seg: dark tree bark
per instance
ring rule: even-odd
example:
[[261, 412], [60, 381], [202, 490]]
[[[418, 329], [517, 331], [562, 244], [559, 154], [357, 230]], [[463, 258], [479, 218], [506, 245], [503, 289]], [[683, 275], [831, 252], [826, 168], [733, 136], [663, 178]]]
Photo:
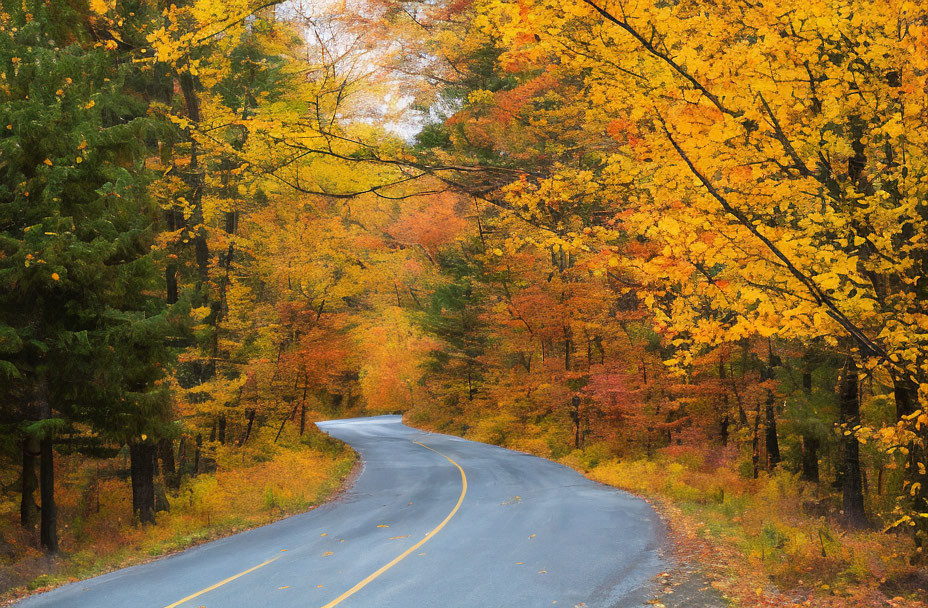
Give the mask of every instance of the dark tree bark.
[[[187, 225], [198, 226], [203, 223], [202, 197], [204, 176], [199, 164], [198, 145], [195, 138], [189, 136], [190, 148], [187, 182], [191, 192], [190, 198], [192, 211]], [[188, 71], [179, 76], [179, 80], [186, 107], [188, 117], [192, 123], [200, 123], [200, 106], [194, 77]], [[204, 229], [200, 228], [194, 234], [193, 240], [195, 261], [197, 266], [199, 280], [198, 289], [208, 281], [209, 253]]]
[[[801, 436], [801, 478], [806, 481], [818, 483], [820, 479], [819, 465], [818, 460], [818, 453], [820, 446], [820, 442], [818, 438], [812, 435], [810, 431], [806, 431]], [[811, 371], [807, 369], [803, 374], [802, 379], [803, 389], [807, 396], [811, 396], [813, 387], [813, 379]]]
[[187, 436], [182, 436], [178, 444], [177, 457], [177, 474], [178, 484], [184, 472], [187, 464]]
[[854, 528], [864, 528], [870, 526], [864, 508], [861, 469], [859, 455], [859, 442], [853, 432], [854, 428], [860, 424], [859, 393], [859, 379], [856, 363], [849, 357], [845, 364], [840, 384], [839, 399], [841, 422], [843, 426], [844, 469], [842, 477], [842, 496], [843, 518], [845, 525]]
[[729, 396], [724, 384], [725, 384], [726, 374], [724, 361], [720, 356], [718, 368], [719, 384], [722, 390], [721, 398], [722, 400], [722, 413], [719, 423], [719, 434], [720, 442], [723, 447], [727, 446], [729, 441], [731, 420], [729, 412]]
[[57, 507], [55, 502], [54, 489], [55, 485], [54, 476], [54, 462], [52, 438], [47, 436], [40, 442], [41, 462], [40, 470], [41, 502], [41, 522], [40, 539], [42, 547], [49, 553], [54, 553], [58, 551], [57, 519]]
[[200, 467], [202, 438], [202, 435], [198, 434], [195, 440], [194, 462], [193, 469], [193, 476], [198, 475]]
[[760, 453], [759, 438], [761, 411], [760, 404], [759, 401], [755, 414], [754, 425], [752, 437], [752, 474], [754, 479], [759, 478], [759, 467]]
[[[166, 301], [169, 306], [177, 303], [179, 297], [178, 282], [178, 267], [176, 254], [173, 254], [168, 260], [165, 269], [166, 293]], [[166, 215], [168, 230], [173, 232], [181, 228], [184, 222], [182, 214], [178, 209], [173, 207], [166, 211]]]
[[778, 439], [777, 426], [774, 401], [774, 395], [772, 391], [768, 391], [765, 407], [766, 422], [765, 439], [767, 455], [767, 464], [768, 470], [772, 470], [777, 467], [781, 460]]
[[576, 395], [572, 397], [569, 414], [574, 426], [574, 445], [575, 449], [579, 449], [581, 436], [580, 429], [580, 405], [581, 401], [580, 397]]
[[729, 437], [730, 418], [726, 412], [723, 416], [719, 424], [719, 436], [721, 445], [724, 447], [728, 445]]
[[155, 524], [155, 498], [154, 481], [155, 445], [147, 442], [131, 442], [130, 446], [130, 467], [133, 503], [133, 511], [142, 524]]
[[[58, 551], [57, 519], [57, 509], [54, 492], [55, 488], [53, 438], [47, 430], [40, 442], [40, 494], [41, 500], [40, 523], [40, 544], [48, 553], [54, 553]], [[36, 398], [37, 409], [43, 419], [47, 420], [52, 418], [52, 411], [47, 380], [41, 374], [37, 384]]]
[[287, 421], [292, 419], [295, 415], [298, 406], [294, 406], [292, 409], [290, 414], [284, 417], [275, 436], [274, 443], [276, 444], [285, 426]]
[[161, 462], [161, 470], [165, 483], [167, 487], [176, 489], [179, 485], [180, 478], [175, 462], [173, 447], [173, 440], [166, 438], [162, 438], [158, 443], [158, 455]]
[[[767, 449], [767, 471], [773, 470], [780, 462], [780, 444], [777, 434], [777, 421], [776, 412], [774, 408], [774, 398], [773, 389], [766, 388], [767, 397], [764, 403], [764, 443]], [[774, 379], [773, 370], [773, 362], [771, 361], [770, 365], [764, 367], [761, 373], [761, 382], [768, 382]]]
[[569, 326], [564, 326], [563, 330], [564, 332], [564, 368], [567, 372], [571, 370], [572, 337], [572, 333]]
[[[765, 410], [765, 442], [767, 458], [767, 470], [774, 470], [781, 460], [778, 438], [775, 405], [775, 396], [772, 388], [767, 387], [766, 391]], [[773, 381], [775, 377], [774, 369], [779, 363], [779, 357], [774, 354], [772, 344], [768, 341], [769, 360], [762, 376], [762, 381]]]
[[[910, 486], [919, 488], [912, 497], [912, 510], [921, 513], [928, 512], [928, 472], [917, 464], [928, 462], [928, 448], [923, 447], [928, 445], [928, 430], [922, 427], [922, 448], [915, 444], [911, 445], [908, 459], [907, 476]], [[916, 384], [912, 380], [893, 376], [897, 420], [910, 416], [920, 408], [918, 400]], [[923, 518], [916, 518], [916, 526], [914, 532], [914, 537], [916, 552], [912, 559], [912, 563], [925, 563], [928, 559], [928, 521]]]
[[893, 377], [894, 395], [897, 419], [901, 419], [904, 416], [911, 415], [917, 408], [917, 388], [911, 380], [904, 379], [894, 375]]
[[239, 447], [243, 446], [247, 441], [251, 433], [256, 413], [256, 410], [253, 408], [247, 408], [246, 411], [246, 417], [247, 421], [246, 428], [242, 435], [241, 439], [239, 443]]
[[813, 482], [819, 482], [818, 451], [820, 446], [818, 438], [808, 435], [803, 435], [802, 440], [801, 476], [803, 480]]
[[35, 500], [35, 494], [39, 486], [39, 481], [36, 472], [36, 465], [40, 455], [40, 443], [34, 436], [26, 436], [22, 442], [22, 479], [20, 513], [21, 526], [34, 536], [39, 513], [38, 506]]
[[299, 431], [301, 438], [305, 431], [306, 413], [306, 403], [308, 391], [308, 376], [304, 368], [303, 375], [304, 384], [301, 398], [300, 413], [300, 422]]

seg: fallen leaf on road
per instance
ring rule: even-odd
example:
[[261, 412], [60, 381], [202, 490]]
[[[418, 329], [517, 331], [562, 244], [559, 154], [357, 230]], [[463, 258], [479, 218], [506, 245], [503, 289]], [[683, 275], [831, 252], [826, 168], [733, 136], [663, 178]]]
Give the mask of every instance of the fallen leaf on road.
[[323, 553], [323, 556], [330, 556], [334, 554], [334, 552], [330, 551], [326, 551], [328, 552]]

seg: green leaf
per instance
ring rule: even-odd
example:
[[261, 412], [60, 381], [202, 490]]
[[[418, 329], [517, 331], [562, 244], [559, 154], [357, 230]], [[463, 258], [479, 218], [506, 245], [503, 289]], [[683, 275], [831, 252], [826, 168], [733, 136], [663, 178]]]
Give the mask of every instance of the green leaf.
[[17, 367], [12, 363], [8, 361], [0, 360], [0, 376], [2, 376], [9, 380], [10, 379], [19, 379], [22, 377]]

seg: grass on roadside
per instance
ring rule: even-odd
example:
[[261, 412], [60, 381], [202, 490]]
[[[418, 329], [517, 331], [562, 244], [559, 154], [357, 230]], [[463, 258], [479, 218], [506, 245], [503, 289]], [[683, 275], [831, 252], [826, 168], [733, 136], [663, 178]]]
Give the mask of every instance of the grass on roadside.
[[131, 510], [131, 486], [123, 474], [125, 463], [122, 457], [100, 461], [73, 456], [60, 458], [55, 470], [61, 482], [58, 494], [61, 554], [51, 558], [36, 550], [18, 523], [18, 505], [13, 499], [0, 504], [0, 599], [18, 596], [36, 590], [86, 578], [174, 552], [197, 544], [268, 523], [307, 510], [323, 502], [340, 488], [354, 466], [356, 456], [349, 448], [312, 427], [302, 438], [295, 433], [284, 433], [276, 445], [273, 441], [273, 429], [262, 429], [245, 448], [218, 446], [214, 453], [216, 472], [185, 478], [177, 491], [168, 493], [169, 510], [158, 513], [156, 526], [137, 526]]

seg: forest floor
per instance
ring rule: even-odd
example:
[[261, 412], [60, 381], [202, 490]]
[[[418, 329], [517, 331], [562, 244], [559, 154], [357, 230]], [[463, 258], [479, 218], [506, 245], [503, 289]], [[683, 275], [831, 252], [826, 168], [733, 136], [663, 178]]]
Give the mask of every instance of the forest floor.
[[742, 608], [779, 607], [854, 608], [926, 608], [928, 604], [928, 568], [908, 563], [914, 547], [909, 536], [883, 532], [877, 527], [861, 531], [844, 530], [838, 523], [835, 497], [819, 495], [817, 490], [788, 472], [763, 473], [755, 480], [742, 474], [739, 455], [730, 450], [704, 451], [683, 445], [658, 450], [650, 459], [617, 459], [599, 444], [555, 458], [542, 437], [520, 432], [484, 433], [479, 424], [469, 428], [447, 421], [439, 424], [418, 413], [406, 416], [406, 424], [426, 430], [457, 435], [545, 457], [575, 469], [591, 479], [628, 491], [650, 502], [666, 522], [677, 569], [660, 575], [663, 595], [652, 602], [657, 608], [693, 608], [712, 605], [712, 597]]
[[179, 490], [168, 493], [169, 510], [158, 513], [156, 525], [140, 527], [133, 520], [127, 459], [121, 454], [111, 459], [95, 459], [77, 454], [59, 456], [57, 463], [60, 554], [52, 557], [44, 555], [18, 523], [19, 505], [13, 497], [0, 501], [0, 602], [158, 558], [205, 542], [269, 523], [314, 508], [344, 488], [357, 461], [355, 453], [344, 444], [325, 435], [312, 425], [301, 439], [296, 432], [282, 434], [278, 443], [273, 442], [274, 429], [260, 429], [245, 447], [218, 446], [214, 452], [215, 471], [185, 478]]

